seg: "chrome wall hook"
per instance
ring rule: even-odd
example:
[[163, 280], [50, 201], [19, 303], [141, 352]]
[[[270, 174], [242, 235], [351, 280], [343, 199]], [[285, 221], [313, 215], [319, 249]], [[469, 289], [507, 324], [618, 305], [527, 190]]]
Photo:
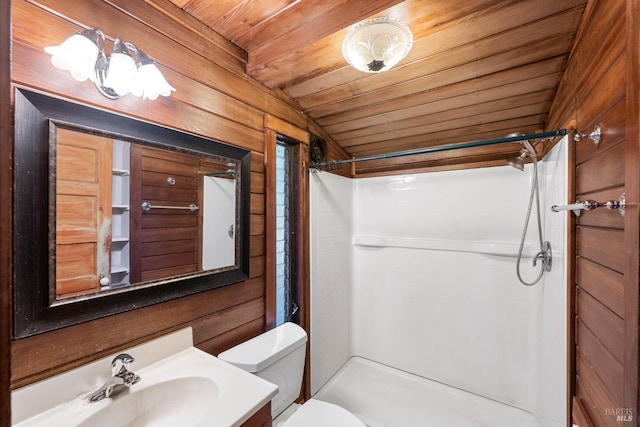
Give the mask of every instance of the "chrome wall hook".
[[596, 125], [591, 133], [587, 134], [583, 133], [576, 133], [574, 136], [574, 142], [578, 142], [584, 139], [591, 139], [595, 145], [599, 145], [601, 141], [602, 137], [602, 125]]

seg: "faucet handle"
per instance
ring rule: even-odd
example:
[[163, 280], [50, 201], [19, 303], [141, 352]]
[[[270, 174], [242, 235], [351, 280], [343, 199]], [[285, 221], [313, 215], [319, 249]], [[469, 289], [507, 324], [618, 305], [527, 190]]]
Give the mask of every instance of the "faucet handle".
[[122, 373], [127, 372], [130, 364], [136, 360], [130, 355], [125, 353], [123, 353], [118, 355], [113, 359], [112, 364], [112, 375], [115, 376]]

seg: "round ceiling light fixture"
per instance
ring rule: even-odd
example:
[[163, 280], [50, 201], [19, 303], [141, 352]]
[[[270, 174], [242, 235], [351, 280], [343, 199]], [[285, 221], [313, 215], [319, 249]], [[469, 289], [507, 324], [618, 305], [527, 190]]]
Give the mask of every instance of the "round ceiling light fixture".
[[346, 61], [355, 68], [365, 73], [379, 73], [389, 70], [407, 56], [413, 44], [413, 36], [408, 26], [401, 22], [382, 17], [361, 22], [350, 30], [344, 40], [342, 48], [343, 55]]

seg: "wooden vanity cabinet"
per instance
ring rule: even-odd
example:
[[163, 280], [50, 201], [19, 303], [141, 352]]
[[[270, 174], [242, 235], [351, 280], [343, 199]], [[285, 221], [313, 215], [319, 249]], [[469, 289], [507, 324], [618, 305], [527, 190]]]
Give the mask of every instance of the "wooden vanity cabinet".
[[248, 420], [241, 425], [241, 427], [272, 427], [271, 408], [271, 404], [270, 402], [265, 405], [259, 410]]

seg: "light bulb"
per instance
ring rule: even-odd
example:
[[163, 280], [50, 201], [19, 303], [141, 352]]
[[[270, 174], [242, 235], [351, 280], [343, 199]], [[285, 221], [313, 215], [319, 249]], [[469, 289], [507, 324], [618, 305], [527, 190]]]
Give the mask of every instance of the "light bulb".
[[106, 87], [111, 89], [120, 96], [124, 96], [133, 90], [135, 91], [135, 84], [137, 77], [137, 71], [135, 63], [124, 43], [118, 38], [115, 39], [113, 51], [109, 59], [105, 78], [103, 84]]
[[145, 64], [138, 69], [139, 81], [143, 91], [143, 98], [154, 100], [160, 95], [165, 96], [170, 96], [171, 92], [175, 90], [165, 79], [155, 64]]
[[166, 80], [153, 61], [141, 50], [137, 50], [138, 84], [142, 92], [143, 99], [155, 100], [159, 95], [166, 96], [170, 96], [171, 92], [175, 90]]

